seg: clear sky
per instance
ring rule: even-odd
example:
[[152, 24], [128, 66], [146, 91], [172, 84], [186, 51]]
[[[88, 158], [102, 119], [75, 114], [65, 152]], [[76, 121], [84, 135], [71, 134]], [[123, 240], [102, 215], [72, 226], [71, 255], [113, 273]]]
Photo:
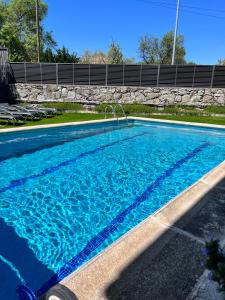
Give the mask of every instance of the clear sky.
[[[80, 56], [85, 49], [107, 51], [108, 46], [113, 39], [119, 43], [126, 57], [134, 57], [139, 61], [138, 48], [138, 42], [141, 36], [147, 33], [157, 37], [161, 37], [166, 32], [174, 29], [176, 0], [46, 0], [49, 6], [49, 13], [45, 22], [47, 30], [52, 30], [54, 37], [60, 47], [64, 45], [72, 51], [77, 52]], [[181, 4], [179, 28], [179, 33], [184, 34], [187, 53], [186, 58], [200, 64], [213, 64], [217, 62], [219, 58], [225, 58], [225, 0], [180, 0]], [[198, 7], [202, 9], [192, 8]]]

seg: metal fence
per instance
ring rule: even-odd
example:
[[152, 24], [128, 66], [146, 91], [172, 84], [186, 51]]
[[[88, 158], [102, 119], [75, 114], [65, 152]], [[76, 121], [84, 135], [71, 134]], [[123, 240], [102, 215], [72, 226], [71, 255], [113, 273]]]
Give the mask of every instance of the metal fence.
[[77, 64], [35, 63], [10, 63], [11, 73], [11, 83], [18, 83], [45, 84], [70, 85], [90, 85], [113, 86], [130, 86], [153, 87], [194, 87], [225, 88], [225, 66], [199, 65], [123, 65], [85, 64]]

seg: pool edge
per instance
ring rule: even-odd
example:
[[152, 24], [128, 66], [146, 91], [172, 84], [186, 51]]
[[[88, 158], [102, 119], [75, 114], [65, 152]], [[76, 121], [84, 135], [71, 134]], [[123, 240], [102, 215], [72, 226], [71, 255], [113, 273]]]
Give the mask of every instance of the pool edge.
[[223, 162], [211, 170], [197, 181], [179, 194], [158, 210], [129, 231], [101, 252], [77, 270], [72, 273], [60, 282], [76, 294], [79, 300], [98, 299], [105, 299], [105, 291], [110, 284], [118, 278], [122, 270], [126, 268], [132, 261], [148, 247], [152, 244], [170, 228], [172, 228], [175, 222], [179, 220], [183, 216], [191, 209], [200, 204], [200, 200], [225, 177], [225, 160]]
[[126, 119], [130, 120], [145, 121], [159, 123], [166, 123], [170, 124], [187, 125], [197, 127], [202, 127], [220, 129], [225, 129], [225, 125], [221, 125], [205, 123], [190, 122], [161, 119], [148, 118], [142, 117], [128, 116], [127, 118], [123, 117], [119, 118], [101, 119], [95, 120], [73, 122], [61, 123], [52, 124], [38, 125], [23, 127], [12, 128], [0, 129], [0, 134], [3, 133], [16, 132], [33, 130], [40, 129], [55, 128], [59, 127], [74, 126], [99, 123], [110, 122], [120, 120], [126, 120]]
[[[74, 126], [89, 124], [102, 123], [115, 121], [120, 120], [126, 120], [125, 116], [121, 118], [100, 119], [96, 120], [83, 121], [60, 123], [50, 124], [38, 125], [23, 127], [12, 128], [0, 129], [0, 133], [16, 132], [33, 130], [40, 129], [55, 128], [59, 127]], [[225, 126], [224, 127], [225, 129]]]

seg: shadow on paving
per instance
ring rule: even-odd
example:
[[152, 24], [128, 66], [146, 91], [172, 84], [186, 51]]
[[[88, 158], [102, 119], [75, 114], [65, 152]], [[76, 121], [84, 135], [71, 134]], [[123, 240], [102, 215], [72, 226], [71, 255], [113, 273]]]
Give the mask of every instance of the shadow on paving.
[[105, 299], [114, 300], [180, 300], [186, 299], [193, 289], [198, 279], [202, 274], [204, 270], [203, 264], [204, 258], [202, 251], [204, 245], [204, 241], [211, 237], [220, 239], [225, 238], [224, 234], [225, 230], [225, 180], [222, 180], [198, 202], [198, 204], [191, 209], [174, 224], [173, 228], [167, 229], [165, 233], [142, 253], [130, 264], [126, 268], [122, 270], [116, 281], [112, 282], [105, 291]]
[[0, 219], [0, 255], [8, 261], [14, 267], [14, 271], [8, 264], [4, 262], [0, 258], [0, 300], [17, 300], [18, 296], [16, 292], [17, 287], [21, 282], [18, 275], [15, 270], [16, 269], [18, 270], [22, 278], [35, 290], [41, 287], [42, 284], [50, 278], [54, 273], [51, 271], [37, 259], [32, 250], [30, 249], [26, 240], [19, 237], [11, 226], [9, 226], [5, 223], [3, 219]]

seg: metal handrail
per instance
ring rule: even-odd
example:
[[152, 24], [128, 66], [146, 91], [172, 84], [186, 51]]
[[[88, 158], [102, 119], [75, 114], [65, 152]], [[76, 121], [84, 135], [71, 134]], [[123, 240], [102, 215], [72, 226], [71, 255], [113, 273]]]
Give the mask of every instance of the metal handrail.
[[[123, 104], [119, 104], [119, 103], [115, 105], [114, 108], [116, 114], [116, 107], [119, 106], [117, 107], [121, 108], [123, 114], [126, 120], [127, 123], [128, 121], [127, 116], [122, 105]], [[119, 122], [118, 118], [117, 116], [117, 119]]]
[[113, 115], [115, 119], [116, 117], [116, 113], [114, 107], [112, 105], [108, 104], [105, 109], [105, 119], [107, 119], [107, 109], [110, 108], [112, 109]]

